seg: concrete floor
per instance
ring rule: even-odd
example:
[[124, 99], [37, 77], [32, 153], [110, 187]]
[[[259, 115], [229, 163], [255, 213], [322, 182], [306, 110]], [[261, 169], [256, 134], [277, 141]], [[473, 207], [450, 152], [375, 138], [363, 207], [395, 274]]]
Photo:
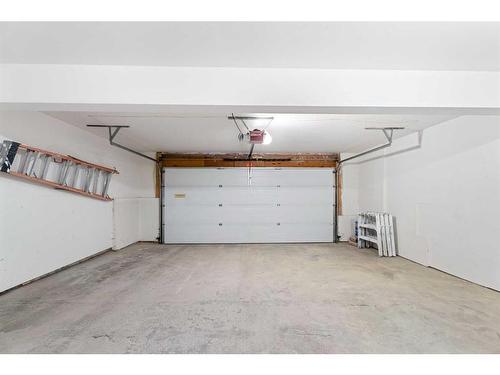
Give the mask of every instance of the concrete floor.
[[137, 244], [117, 252], [111, 252], [0, 296], [0, 352], [5, 353], [500, 353], [500, 293], [473, 284], [400, 258], [379, 258], [370, 250], [361, 251], [351, 246], [326, 244], [270, 245], [229, 245], [171, 246]]

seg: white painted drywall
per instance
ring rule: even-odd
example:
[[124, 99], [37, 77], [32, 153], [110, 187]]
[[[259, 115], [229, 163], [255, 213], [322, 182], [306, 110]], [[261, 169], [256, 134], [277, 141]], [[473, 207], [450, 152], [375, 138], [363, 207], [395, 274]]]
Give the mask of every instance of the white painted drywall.
[[113, 202], [113, 215], [114, 219], [113, 224], [113, 234], [114, 238], [113, 245], [113, 249], [119, 249], [124, 247], [140, 238], [140, 205], [138, 200], [134, 198], [116, 198]]
[[[68, 123], [90, 131], [102, 137], [108, 137], [100, 128], [87, 128], [89, 120], [104, 124], [125, 124], [131, 126], [126, 132], [122, 132], [117, 136], [117, 141], [141, 151], [167, 150], [171, 152], [228, 152], [249, 152], [249, 143], [235, 141], [238, 132], [232, 120], [228, 122], [227, 112], [211, 113], [147, 113], [105, 113], [65, 111], [46, 113]], [[455, 117], [457, 115], [431, 115], [422, 113], [413, 115], [403, 114], [390, 115], [374, 114], [269, 114], [273, 116], [271, 123], [267, 120], [245, 121], [250, 128], [266, 127], [274, 139], [271, 144], [257, 146], [253, 152], [279, 153], [296, 152], [314, 153], [321, 152], [358, 152], [377, 145], [386, 138], [379, 132], [366, 132], [365, 127], [390, 126], [405, 126], [395, 137], [400, 137]]]
[[[359, 173], [357, 165], [353, 165], [348, 168], [342, 168], [340, 172], [341, 173], [342, 187], [342, 215], [338, 215], [338, 234], [340, 237], [340, 241], [348, 241], [351, 236], [354, 235], [354, 222], [357, 220], [357, 216], [359, 212], [359, 196], [358, 192], [359, 186]], [[353, 153], [341, 153], [341, 158], [349, 157]]]
[[114, 219], [113, 226], [114, 239], [113, 246], [114, 249], [120, 249], [132, 243], [139, 241], [156, 241], [159, 234], [159, 199], [151, 197], [152, 198], [115, 198], [113, 202], [113, 215]]
[[500, 72], [446, 71], [356, 70], [300, 69], [206, 68], [68, 65], [12, 64], [0, 65], [0, 105], [38, 104], [56, 104], [59, 111], [62, 105], [82, 105], [101, 104], [117, 106], [126, 105], [201, 106], [239, 106], [243, 112], [250, 111], [249, 106], [258, 106], [263, 112], [270, 108], [282, 108], [274, 112], [294, 112], [299, 108], [326, 107], [332, 108], [339, 107], [391, 107], [444, 108], [455, 107], [488, 109], [500, 107]]
[[44, 22], [10, 22], [0, 24], [0, 44], [2, 52], [0, 58], [1, 63], [55, 63], [97, 65], [195, 66], [341, 69], [346, 68], [364, 69], [493, 71], [500, 68], [498, 49], [500, 42], [500, 25], [495, 22], [460, 22], [226, 22]]
[[[500, 290], [500, 245], [497, 237], [500, 232], [500, 116], [463, 116], [424, 130], [421, 138], [416, 134], [397, 139], [391, 147], [376, 155], [371, 155], [357, 165], [359, 176], [359, 197], [358, 202], [360, 210], [384, 210], [395, 215], [399, 255], [404, 257], [488, 287]], [[350, 168], [347, 164], [344, 168], [345, 173]]]
[[160, 218], [160, 202], [158, 198], [139, 198], [140, 221], [139, 222], [139, 237], [141, 241], [157, 241], [159, 236]]
[[[127, 200], [140, 209], [133, 211], [136, 227], [130, 227], [131, 210], [118, 208], [113, 215], [113, 202], [103, 202], [25, 182], [4, 174], [0, 174], [0, 291], [7, 289], [109, 248], [119, 248], [140, 240], [154, 240], [158, 215], [154, 205], [141, 203], [150, 199], [154, 201], [154, 163], [113, 147], [101, 138], [51, 117], [37, 112], [0, 112], [0, 140], [9, 139], [84, 159], [100, 164], [116, 167], [121, 174], [113, 176], [109, 193], [120, 202]], [[146, 216], [152, 216], [147, 222], [139, 219]], [[151, 228], [141, 227], [151, 224]]]

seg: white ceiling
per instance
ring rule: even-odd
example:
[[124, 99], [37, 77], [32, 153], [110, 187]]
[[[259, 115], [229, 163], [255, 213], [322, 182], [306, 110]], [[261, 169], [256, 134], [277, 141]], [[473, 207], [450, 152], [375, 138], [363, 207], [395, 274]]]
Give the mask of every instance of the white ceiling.
[[[194, 114], [190, 113], [116, 113], [84, 112], [47, 112], [47, 114], [107, 139], [107, 129], [87, 128], [86, 124], [129, 125], [129, 129], [121, 130], [115, 141], [141, 151], [192, 152], [248, 152], [249, 143], [240, 143], [237, 139], [238, 132], [233, 122], [227, 119], [227, 113]], [[396, 138], [431, 126], [457, 116], [443, 115], [401, 115], [371, 114], [367, 115], [353, 114], [262, 114], [262, 116], [275, 116], [267, 129], [274, 139], [270, 145], [257, 145], [255, 152], [356, 152], [386, 141], [381, 131], [365, 130], [366, 127], [403, 126], [407, 128], [394, 134]], [[247, 126], [262, 128], [266, 122], [255, 124], [250, 121]]]
[[359, 69], [438, 70], [500, 71], [500, 23], [295, 23], [205, 23], [173, 22], [151, 23], [101, 23], [91, 22], [43, 23], [27, 22], [23, 23], [0, 23], [0, 63], [18, 63], [120, 65], [237, 67], [292, 68]]
[[[500, 23], [218, 23], [174, 23], [170, 22], [154, 23], [38, 23], [0, 23], [0, 63], [177, 66], [276, 68], [438, 70], [500, 71]], [[87, 128], [85, 124], [131, 125], [130, 129], [122, 130], [115, 141], [141, 151], [194, 152], [248, 152], [249, 144], [237, 142], [237, 129], [227, 118], [228, 113], [214, 110], [203, 112], [120, 113], [114, 112], [51, 112], [47, 114], [107, 139], [106, 129]], [[255, 152], [357, 152], [385, 141], [382, 132], [365, 130], [367, 126], [405, 126], [406, 130], [396, 133], [397, 137], [428, 127], [449, 119], [454, 115], [423, 114], [422, 110], [411, 114], [274, 114], [275, 118], [268, 129], [274, 139], [271, 145], [257, 147]]]

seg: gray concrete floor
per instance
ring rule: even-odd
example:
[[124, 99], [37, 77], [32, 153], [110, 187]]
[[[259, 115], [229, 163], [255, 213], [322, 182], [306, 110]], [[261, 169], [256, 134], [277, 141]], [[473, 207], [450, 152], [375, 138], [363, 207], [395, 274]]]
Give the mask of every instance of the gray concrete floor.
[[276, 245], [223, 245], [175, 246], [137, 244], [117, 252], [111, 252], [0, 296], [0, 352], [7, 353], [500, 353], [500, 293], [473, 284], [400, 258], [379, 258], [370, 250], [360, 250], [347, 245], [318, 244]]

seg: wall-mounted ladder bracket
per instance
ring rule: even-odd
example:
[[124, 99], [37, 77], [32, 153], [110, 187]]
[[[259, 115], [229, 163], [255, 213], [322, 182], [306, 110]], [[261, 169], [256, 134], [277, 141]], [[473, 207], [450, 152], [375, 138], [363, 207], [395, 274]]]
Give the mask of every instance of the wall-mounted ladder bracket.
[[83, 161], [73, 157], [44, 150], [12, 141], [5, 140], [0, 146], [0, 171], [16, 177], [57, 189], [68, 191], [96, 199], [107, 201], [112, 200], [108, 195], [109, 187], [112, 175], [118, 173], [115, 169]]

